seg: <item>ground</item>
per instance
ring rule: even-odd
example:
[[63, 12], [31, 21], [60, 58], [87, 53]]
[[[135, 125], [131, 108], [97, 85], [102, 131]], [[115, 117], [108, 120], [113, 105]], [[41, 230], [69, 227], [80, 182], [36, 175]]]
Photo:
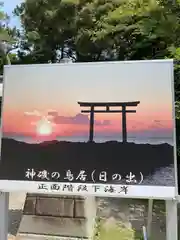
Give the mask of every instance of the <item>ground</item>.
[[[94, 240], [106, 240], [110, 239], [117, 240], [115, 239], [128, 240], [142, 240], [142, 226], [146, 226], [147, 208], [147, 204], [148, 204], [147, 200], [131, 199], [124, 199], [102, 198], [98, 198], [98, 223], [97, 232], [100, 234]], [[152, 231], [152, 240], [156, 239], [161, 240], [165, 240], [165, 206], [163, 201], [155, 201], [154, 203]]]
[[[97, 229], [98, 234], [93, 240], [110, 240], [108, 239], [119, 240], [141, 240], [142, 226], [146, 224], [146, 220], [147, 212], [146, 214], [147, 206], [147, 200], [118, 199], [112, 198], [97, 198], [98, 207], [97, 220]], [[10, 193], [9, 228], [9, 233], [11, 236], [10, 240], [16, 235], [20, 221], [23, 207], [25, 199], [25, 193]], [[152, 240], [165, 240], [165, 207], [163, 201], [155, 201], [153, 219], [153, 236]]]

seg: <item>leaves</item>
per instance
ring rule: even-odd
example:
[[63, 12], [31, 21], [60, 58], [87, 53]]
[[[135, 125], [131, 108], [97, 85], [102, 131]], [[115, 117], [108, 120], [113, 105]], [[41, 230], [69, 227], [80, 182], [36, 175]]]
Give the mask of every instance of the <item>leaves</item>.
[[2, 74], [4, 64], [8, 64], [10, 59], [12, 62], [16, 62], [17, 61], [17, 57], [16, 54], [9, 54], [9, 56], [7, 56], [7, 53], [13, 48], [17, 41], [17, 29], [15, 28], [10, 28], [9, 25], [9, 16], [5, 13], [4, 13], [2, 9], [3, 3], [0, 3], [0, 74]]
[[[168, 54], [168, 48], [173, 42], [177, 42], [176, 37], [179, 30], [179, 15], [173, 13], [175, 10], [179, 12], [179, 7], [170, 6], [164, 1], [150, 0], [110, 0], [53, 0], [27, 0], [15, 9], [16, 15], [20, 17], [22, 22], [26, 39], [21, 40], [21, 50], [23, 51], [28, 42], [31, 46], [31, 51], [37, 52], [37, 49], [41, 49], [43, 53], [47, 53], [46, 60], [54, 62], [59, 61], [58, 52], [66, 48], [75, 53], [77, 61], [92, 61], [118, 59], [116, 60], [129, 59], [160, 58]], [[43, 59], [37, 56], [37, 60], [42, 61]]]

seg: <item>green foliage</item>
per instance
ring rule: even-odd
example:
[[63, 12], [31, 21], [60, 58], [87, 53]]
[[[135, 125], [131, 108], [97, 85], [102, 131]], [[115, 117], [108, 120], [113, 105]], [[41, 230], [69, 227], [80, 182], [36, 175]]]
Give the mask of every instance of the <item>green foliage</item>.
[[[47, 1], [43, 0], [28, 0], [15, 9], [15, 14], [21, 17], [22, 22], [24, 30], [21, 36], [21, 47], [22, 51], [19, 52], [19, 57], [27, 62], [46, 62], [50, 61], [55, 62], [59, 59], [57, 52], [58, 50], [64, 53], [65, 49], [72, 46], [73, 40], [75, 34], [76, 28], [75, 22], [77, 10], [76, 8], [77, 4], [77, 1], [64, 0], [60, 1], [60, 0]], [[26, 53], [23, 52], [26, 51]]]
[[[3, 12], [2, 8], [4, 3], [0, 2], [0, 42], [6, 42], [11, 45], [13, 46], [16, 42], [16, 38], [17, 32], [16, 28], [10, 28], [8, 24], [9, 24], [9, 18], [7, 14]], [[3, 72], [3, 68], [4, 64], [7, 64], [7, 58], [4, 54], [4, 50], [3, 52], [0, 48], [0, 74], [4, 73]], [[13, 62], [14, 62], [18, 59], [17, 58], [16, 54], [9, 54], [9, 59]]]
[[[11, 63], [12, 64], [17, 64], [18, 62], [17, 54], [15, 53], [9, 53], [8, 56]], [[4, 74], [3, 73], [3, 66], [8, 63], [7, 62], [7, 61], [5, 57], [0, 57], [0, 75]]]
[[175, 105], [176, 109], [176, 117], [179, 121], [180, 119], [180, 102], [178, 100]]
[[175, 86], [175, 100], [176, 100], [175, 104], [176, 122], [176, 134], [177, 152], [177, 157], [180, 157], [180, 61], [180, 47], [177, 47], [177, 48], [173, 45], [169, 48], [170, 56], [176, 60], [175, 66], [174, 68]]
[[9, 41], [11, 40], [11, 38], [9, 34], [8, 28], [7, 27], [8, 19], [9, 19], [7, 15], [3, 12], [1, 8], [2, 8], [3, 4], [4, 3], [0, 2], [0, 41], [4, 40]]
[[95, 234], [93, 240], [111, 240], [109, 239], [117, 240], [121, 239], [122, 240], [131, 240], [136, 239], [140, 240], [142, 235], [137, 238], [134, 238], [135, 234], [135, 232], [134, 230], [123, 225], [123, 223], [119, 222], [116, 220], [112, 218], [108, 219], [105, 219], [97, 218], [96, 225]]
[[[132, 59], [163, 58], [169, 54], [169, 49], [173, 44], [176, 48], [179, 42], [180, 30], [179, 24], [180, 22], [180, 4], [174, 5], [168, 1], [146, 0], [76, 0], [27, 0], [15, 9], [15, 14], [21, 18], [24, 31], [21, 40], [22, 53], [25, 49], [33, 59], [38, 62], [46, 62], [50, 61], [55, 62], [59, 61], [65, 54], [69, 56], [76, 55], [76, 61], [122, 60], [127, 59]], [[60, 57], [57, 50], [61, 51]]]
[[10, 28], [9, 25], [9, 20], [10, 20], [9, 16], [5, 13], [4, 13], [2, 9], [3, 5], [2, 1], [1, 3], [0, 1], [0, 41], [5, 41], [11, 44], [14, 44], [16, 42], [17, 30], [16, 28]]

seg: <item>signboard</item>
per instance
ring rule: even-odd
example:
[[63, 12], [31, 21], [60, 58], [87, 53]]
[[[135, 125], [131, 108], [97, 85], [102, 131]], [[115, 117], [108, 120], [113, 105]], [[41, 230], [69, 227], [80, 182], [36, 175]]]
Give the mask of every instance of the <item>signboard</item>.
[[173, 60], [168, 60], [158, 61], [139, 61], [92, 63], [28, 65], [16, 66], [5, 66], [4, 89], [2, 119], [2, 143], [0, 173], [0, 188], [4, 191], [23, 190], [27, 192], [42, 193], [104, 196], [165, 199], [174, 198], [176, 194], [176, 184], [175, 137], [173, 95]]

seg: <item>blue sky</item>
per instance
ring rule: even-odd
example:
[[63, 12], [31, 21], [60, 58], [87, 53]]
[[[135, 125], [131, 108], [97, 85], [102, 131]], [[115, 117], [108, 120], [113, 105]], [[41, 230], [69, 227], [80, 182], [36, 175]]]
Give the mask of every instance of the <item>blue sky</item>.
[[4, 0], [3, 3], [4, 1], [4, 5], [3, 9], [11, 18], [10, 22], [10, 26], [15, 26], [19, 28], [20, 27], [20, 23], [19, 19], [13, 16], [13, 13], [12, 13], [15, 7], [22, 2], [24, 1], [22, 0]]

